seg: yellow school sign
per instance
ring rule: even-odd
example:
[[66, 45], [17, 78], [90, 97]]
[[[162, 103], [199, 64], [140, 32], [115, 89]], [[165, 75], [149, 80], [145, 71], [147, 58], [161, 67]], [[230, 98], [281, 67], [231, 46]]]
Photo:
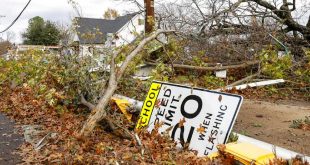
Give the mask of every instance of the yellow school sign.
[[140, 117], [137, 124], [136, 128], [139, 129], [143, 128], [144, 127], [148, 126], [153, 110], [156, 103], [157, 98], [160, 91], [161, 85], [162, 84], [158, 83], [154, 82], [156, 83], [152, 83], [150, 89], [146, 98], [143, 105], [140, 115]]

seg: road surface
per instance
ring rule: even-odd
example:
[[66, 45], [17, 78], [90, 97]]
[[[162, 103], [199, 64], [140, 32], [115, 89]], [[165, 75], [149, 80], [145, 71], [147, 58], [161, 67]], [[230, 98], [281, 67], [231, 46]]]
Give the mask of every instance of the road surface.
[[19, 146], [23, 143], [23, 139], [22, 135], [17, 134], [15, 129], [14, 126], [15, 125], [13, 121], [12, 121], [7, 117], [0, 113], [0, 165], [4, 164], [5, 165], [14, 165], [21, 162], [21, 158], [16, 154], [14, 154], [14, 153]]

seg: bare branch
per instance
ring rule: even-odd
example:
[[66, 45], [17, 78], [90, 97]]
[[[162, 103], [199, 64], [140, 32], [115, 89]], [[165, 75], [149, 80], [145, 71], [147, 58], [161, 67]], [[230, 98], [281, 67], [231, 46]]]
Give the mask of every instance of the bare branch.
[[246, 81], [250, 80], [259, 75], [260, 75], [260, 71], [252, 75], [246, 77], [231, 84], [226, 87], [233, 87], [237, 85], [239, 85]]
[[278, 11], [278, 9], [276, 7], [264, 0], [248, 0], [251, 1], [255, 2], [261, 6], [262, 6], [270, 10], [274, 11]]
[[199, 12], [203, 18], [204, 20], [205, 18], [204, 13], [203, 13], [198, 4], [196, 0], [192, 0], [192, 1], [195, 5], [199, 11]]
[[[222, 70], [229, 69], [242, 68], [252, 65], [258, 64], [261, 62], [257, 60], [253, 61], [247, 62], [240, 64], [236, 65], [232, 65], [217, 67], [218, 66], [212, 67], [204, 67], [188, 65], [177, 64], [173, 64], [174, 69], [175, 68], [184, 69], [188, 69], [204, 71], [211, 71]], [[155, 63], [146, 62], [146, 64], [151, 65], [157, 65], [159, 64]]]
[[81, 99], [80, 101], [83, 105], [87, 106], [90, 110], [93, 110], [95, 107], [96, 106], [86, 100], [84, 96], [82, 94], [80, 95]]
[[118, 74], [117, 81], [121, 78], [125, 70], [134, 57], [141, 51], [142, 51], [144, 46], [151, 41], [155, 39], [159, 34], [166, 33], [172, 33], [176, 31], [170, 30], [158, 30], [150, 36], [142, 40], [139, 44], [126, 58], [123, 62], [123, 63], [120, 68]]

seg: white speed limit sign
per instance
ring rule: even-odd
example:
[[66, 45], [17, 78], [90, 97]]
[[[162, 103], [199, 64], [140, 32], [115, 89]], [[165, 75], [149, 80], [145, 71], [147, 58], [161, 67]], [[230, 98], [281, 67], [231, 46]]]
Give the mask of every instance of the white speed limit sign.
[[151, 86], [147, 96], [144, 102], [136, 128], [139, 129], [146, 127], [148, 131], [153, 130], [156, 124], [160, 124], [159, 133], [161, 133], [167, 130], [172, 139], [178, 142], [178, 145], [183, 145], [188, 143], [190, 149], [198, 151], [198, 156], [204, 156], [217, 151], [216, 147], [217, 145], [226, 143], [235, 121], [243, 99], [242, 96], [225, 93], [212, 91], [204, 89], [194, 88], [180, 85], [154, 81]]

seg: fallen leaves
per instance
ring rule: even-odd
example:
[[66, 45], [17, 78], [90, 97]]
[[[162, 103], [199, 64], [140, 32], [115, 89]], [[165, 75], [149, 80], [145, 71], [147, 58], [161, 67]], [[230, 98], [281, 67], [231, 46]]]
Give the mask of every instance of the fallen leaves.
[[[118, 137], [102, 129], [97, 129], [88, 137], [82, 137], [78, 136], [78, 132], [85, 118], [81, 115], [74, 114], [72, 109], [60, 115], [56, 111], [53, 107], [48, 106], [44, 100], [35, 97], [31, 91], [21, 88], [15, 90], [5, 89], [0, 100], [0, 106], [6, 109], [6, 113], [16, 119], [19, 123], [26, 124], [38, 124], [42, 125], [44, 130], [51, 132], [55, 132], [58, 134], [57, 138], [51, 141], [42, 148], [39, 152], [35, 151], [30, 144], [23, 144], [20, 148], [20, 154], [23, 158], [24, 164], [108, 164], [174, 164], [228, 164], [235, 160], [230, 156], [221, 155], [211, 160], [206, 157], [197, 157], [195, 151], [190, 151], [188, 144], [184, 144], [184, 148], [181, 150], [176, 149], [176, 143], [170, 139], [169, 134], [158, 134], [157, 129], [161, 127], [163, 123], [158, 123], [155, 130], [150, 133], [144, 129], [138, 132], [138, 136], [140, 140], [140, 145], [133, 139], [129, 140]], [[122, 122], [123, 126], [130, 127], [130, 125], [123, 124], [129, 121], [120, 115], [123, 114], [109, 114], [114, 118]], [[184, 118], [179, 121], [179, 127], [183, 127], [186, 121]], [[197, 131], [204, 132], [205, 128], [201, 124]], [[219, 145], [219, 151], [224, 150], [225, 145]], [[114, 113], [115, 111], [110, 111]]]
[[122, 159], [128, 161], [132, 159], [133, 155], [131, 152], [126, 152], [122, 154]]

